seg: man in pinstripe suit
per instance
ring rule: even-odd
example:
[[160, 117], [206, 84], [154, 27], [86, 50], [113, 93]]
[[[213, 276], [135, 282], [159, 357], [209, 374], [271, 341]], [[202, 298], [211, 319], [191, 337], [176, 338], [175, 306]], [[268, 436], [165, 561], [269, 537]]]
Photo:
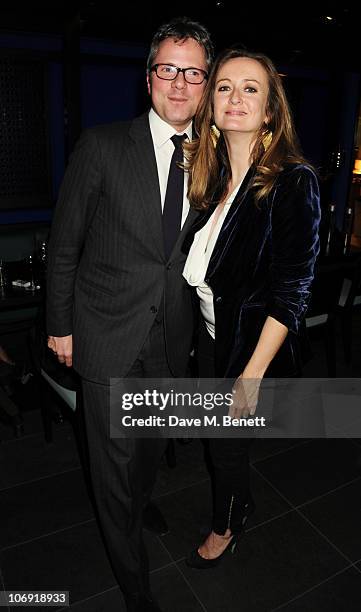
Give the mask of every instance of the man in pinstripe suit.
[[212, 45], [205, 27], [182, 17], [161, 27], [153, 38], [147, 64], [147, 83], [152, 102], [152, 111], [132, 121], [100, 126], [82, 133], [66, 172], [54, 218], [49, 249], [47, 313], [48, 345], [67, 366], [72, 365], [81, 376], [92, 480], [101, 526], [114, 573], [122, 590], [129, 611], [146, 612], [160, 610], [150, 595], [147, 558], [142, 539], [142, 509], [149, 498], [165, 443], [162, 439], [130, 440], [109, 438], [109, 408], [110, 378], [131, 377], [159, 378], [185, 375], [190, 351], [193, 326], [191, 295], [182, 274], [185, 259], [180, 249], [185, 234], [194, 219], [184, 192], [181, 230], [169, 257], [165, 256], [163, 245], [162, 213], [173, 146], [171, 139], [174, 134], [192, 136], [192, 120], [204, 88], [212, 55]]

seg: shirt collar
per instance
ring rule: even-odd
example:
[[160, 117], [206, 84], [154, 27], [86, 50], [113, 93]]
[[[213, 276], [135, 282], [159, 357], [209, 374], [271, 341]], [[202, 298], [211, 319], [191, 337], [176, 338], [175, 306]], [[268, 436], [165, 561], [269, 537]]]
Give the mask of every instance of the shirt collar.
[[158, 148], [162, 147], [175, 134], [179, 135], [183, 133], [187, 135], [189, 140], [193, 139], [192, 138], [192, 121], [183, 132], [176, 132], [176, 130], [161, 118], [152, 108], [149, 113], [149, 120], [150, 128], [154, 145]]

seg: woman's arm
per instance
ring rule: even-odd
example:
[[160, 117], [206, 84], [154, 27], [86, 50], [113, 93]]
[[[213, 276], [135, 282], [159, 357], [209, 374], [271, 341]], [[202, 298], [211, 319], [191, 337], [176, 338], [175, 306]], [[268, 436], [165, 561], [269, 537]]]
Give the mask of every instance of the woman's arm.
[[313, 171], [306, 166], [296, 166], [289, 170], [283, 172], [279, 177], [279, 182], [274, 196], [271, 214], [271, 248], [269, 300], [266, 306], [266, 313], [287, 327], [290, 333], [298, 333], [299, 325], [306, 311], [311, 293], [311, 284], [313, 279], [315, 262], [319, 251], [319, 241], [320, 203], [318, 181]]
[[[236, 395], [234, 404], [237, 405], [237, 415], [255, 414], [259, 385], [268, 367], [282, 345], [288, 333], [297, 333], [299, 324], [306, 311], [315, 262], [319, 248], [318, 227], [320, 218], [319, 195], [317, 180], [312, 170], [306, 167], [295, 167], [285, 178], [281, 177], [279, 188], [274, 197], [272, 215], [272, 228], [271, 243], [272, 247], [270, 299], [267, 305], [268, 315], [264, 324], [256, 346], [251, 357], [234, 385]], [[243, 382], [246, 378], [249, 382]]]
[[265, 322], [255, 349], [251, 357], [241, 375], [244, 378], [251, 379], [262, 378], [265, 372], [286, 338], [288, 331], [287, 327], [269, 315]]
[[260, 384], [265, 372], [283, 343], [288, 333], [288, 328], [283, 324], [272, 317], [268, 316], [265, 322], [255, 349], [251, 357], [243, 371], [235, 382], [233, 389], [233, 403], [230, 408], [229, 415], [235, 418], [247, 417], [249, 415], [254, 415], [256, 411]]

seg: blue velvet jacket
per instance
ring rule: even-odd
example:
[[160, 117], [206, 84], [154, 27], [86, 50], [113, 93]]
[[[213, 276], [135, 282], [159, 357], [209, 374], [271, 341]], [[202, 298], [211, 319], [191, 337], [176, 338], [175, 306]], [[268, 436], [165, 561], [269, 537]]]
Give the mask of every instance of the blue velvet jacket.
[[[250, 168], [231, 206], [219, 235], [207, 270], [206, 281], [212, 289], [214, 296], [216, 338], [215, 347], [217, 376], [234, 377], [241, 373], [253, 352], [267, 316], [271, 316], [290, 329], [285, 341], [266, 372], [266, 376], [283, 377], [299, 374], [302, 358], [301, 349], [304, 327], [302, 323], [308, 304], [315, 262], [319, 249], [318, 229], [320, 218], [319, 190], [316, 176], [308, 166], [289, 164], [279, 175], [272, 191], [267, 199], [256, 206], [251, 182], [255, 168]], [[197, 218], [183, 245], [185, 252], [189, 250], [195, 233], [204, 226], [216, 206], [216, 202]]]

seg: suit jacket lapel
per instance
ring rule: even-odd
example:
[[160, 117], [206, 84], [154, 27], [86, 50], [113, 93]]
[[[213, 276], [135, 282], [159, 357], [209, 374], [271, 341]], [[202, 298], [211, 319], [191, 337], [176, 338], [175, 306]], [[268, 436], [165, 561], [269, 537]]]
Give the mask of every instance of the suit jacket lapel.
[[188, 240], [188, 233], [191, 229], [193, 224], [197, 218], [199, 214], [195, 209], [190, 208], [187, 217], [179, 234], [177, 240], [171, 253], [170, 260], [174, 260], [177, 255], [179, 255], [180, 251], [184, 252], [183, 244], [186, 236]]
[[[127, 152], [134, 173], [142, 207], [145, 215], [150, 232], [153, 236], [156, 248], [164, 260], [165, 259], [163, 241], [161, 199], [157, 166], [154, 150], [153, 142], [150, 130], [148, 112], [133, 121], [129, 131], [130, 141], [130, 145]], [[190, 209], [185, 222], [175, 244], [169, 260], [174, 260], [179, 253], [184, 238], [199, 214], [196, 210]]]
[[148, 114], [144, 114], [132, 122], [129, 133], [130, 139], [130, 145], [127, 152], [129, 159], [133, 169], [137, 187], [140, 197], [140, 201], [150, 233], [153, 237], [156, 248], [164, 259], [162, 227], [161, 200], [157, 167], [153, 144], [149, 124]]

